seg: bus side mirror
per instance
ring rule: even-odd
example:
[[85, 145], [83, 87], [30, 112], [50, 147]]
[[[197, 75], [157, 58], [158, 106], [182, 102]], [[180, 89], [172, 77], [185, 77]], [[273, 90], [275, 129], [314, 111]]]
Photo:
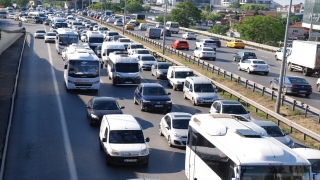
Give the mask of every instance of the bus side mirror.
[[67, 69], [67, 65], [68, 64], [64, 65], [64, 69]]

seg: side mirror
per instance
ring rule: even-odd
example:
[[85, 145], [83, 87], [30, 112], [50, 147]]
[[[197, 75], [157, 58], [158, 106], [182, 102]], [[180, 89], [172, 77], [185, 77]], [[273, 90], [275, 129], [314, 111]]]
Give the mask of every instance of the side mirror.
[[106, 56], [105, 52], [104, 54], [103, 52], [103, 56]]
[[150, 138], [148, 137], [144, 140], [147, 142], [151, 141], [150, 140]]
[[166, 94], [171, 95], [171, 92], [169, 92]]
[[64, 65], [64, 69], [67, 69], [67, 65], [68, 64]]
[[171, 129], [169, 126], [165, 127], [169, 130]]
[[111, 68], [111, 72], [114, 72], [114, 68]]
[[191, 89], [188, 90], [191, 92], [193, 92], [193, 90]]
[[289, 132], [284, 132], [285, 135], [289, 135], [291, 133]]
[[102, 138], [102, 142], [106, 142], [106, 138]]
[[125, 109], [125, 107], [123, 106], [121, 106], [120, 109]]

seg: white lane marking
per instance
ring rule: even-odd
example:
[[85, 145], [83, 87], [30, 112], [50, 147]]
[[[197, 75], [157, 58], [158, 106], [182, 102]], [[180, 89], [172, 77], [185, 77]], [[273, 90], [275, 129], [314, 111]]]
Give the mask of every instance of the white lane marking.
[[268, 58], [269, 57], [264, 56], [260, 56], [264, 58]]
[[63, 134], [63, 137], [65, 149], [66, 158], [68, 166], [70, 177], [69, 179], [74, 180], [78, 180], [78, 178], [74, 160], [72, 149], [68, 132], [65, 116], [62, 105], [61, 99], [59, 95], [60, 93], [58, 89], [57, 81], [53, 64], [52, 55], [49, 44], [47, 43], [49, 58], [51, 66], [51, 72], [54, 84], [54, 87], [57, 100], [58, 104], [59, 111], [60, 117], [61, 126]]

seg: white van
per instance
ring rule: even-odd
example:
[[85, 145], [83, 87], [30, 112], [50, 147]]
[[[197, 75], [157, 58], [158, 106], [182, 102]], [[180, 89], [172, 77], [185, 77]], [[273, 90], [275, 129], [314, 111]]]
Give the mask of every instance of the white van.
[[100, 62], [106, 66], [104, 67], [107, 67], [107, 63], [108, 57], [111, 52], [118, 51], [125, 51], [125, 47], [123, 43], [117, 42], [104, 42], [103, 41], [101, 50], [102, 58], [102, 62]]
[[179, 32], [179, 23], [177, 22], [170, 21], [166, 22], [166, 29], [171, 31], [172, 35], [174, 33], [178, 34]]
[[140, 23], [140, 24], [138, 28], [139, 30], [146, 31], [149, 26], [147, 23]]
[[182, 90], [183, 89], [183, 85], [186, 78], [187, 77], [195, 76], [194, 75], [193, 70], [185, 66], [171, 66], [168, 68], [167, 77], [168, 81], [168, 85], [173, 87], [173, 90], [177, 90], [178, 89]]
[[320, 180], [320, 151], [315, 149], [309, 148], [292, 148], [293, 152], [294, 151], [305, 158], [310, 162], [311, 166], [311, 171], [313, 179], [314, 180]]
[[148, 165], [149, 161], [149, 151], [147, 143], [151, 140], [147, 137], [145, 139], [142, 128], [136, 119], [132, 115], [122, 114], [118, 115], [105, 115], [102, 120], [100, 128], [99, 137], [99, 142], [100, 150], [103, 150], [106, 154], [106, 165], [109, 166], [113, 164], [123, 165], [127, 164], [132, 165], [140, 164], [144, 165]]
[[198, 105], [202, 104], [207, 105], [211, 105], [214, 101], [219, 99], [219, 98], [216, 93], [218, 91], [213, 86], [211, 82], [211, 81], [204, 77], [187, 77], [185, 80], [183, 88], [183, 95], [184, 99], [188, 99], [192, 101], [193, 105]]

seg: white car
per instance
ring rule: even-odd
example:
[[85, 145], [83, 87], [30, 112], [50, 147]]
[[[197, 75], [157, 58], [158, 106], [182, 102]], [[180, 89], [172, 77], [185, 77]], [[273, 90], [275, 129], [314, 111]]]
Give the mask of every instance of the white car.
[[115, 19], [114, 18], [110, 18], [110, 17], [105, 21], [108, 23], [114, 23], [115, 21]]
[[123, 22], [121, 21], [115, 21], [114, 24], [116, 26], [123, 26]]
[[93, 31], [97, 31], [99, 26], [98, 25], [94, 25], [93, 27]]
[[23, 22], [27, 22], [27, 16], [22, 16], [21, 18], [20, 16], [20, 21]]
[[15, 15], [15, 14], [12, 13], [8, 15], [8, 18], [13, 19], [14, 19]]
[[46, 36], [46, 31], [42, 29], [37, 29], [34, 34], [34, 38], [38, 38], [41, 37], [39, 38], [44, 38], [45, 34]]
[[150, 54], [150, 51], [146, 49], [133, 49], [132, 48], [131, 53], [130, 55], [134, 57], [138, 57], [139, 55]]
[[270, 66], [264, 61], [260, 59], [247, 59], [240, 61], [238, 64], [238, 69], [239, 71], [243, 70], [250, 74], [253, 72], [260, 72], [266, 74], [264, 75], [268, 75], [270, 68]]
[[213, 48], [207, 47], [202, 47], [195, 49], [193, 55], [194, 57], [198, 57], [199, 59], [204, 58], [208, 58], [213, 60], [214, 62], [216, 59], [216, 53]]
[[203, 47], [210, 47], [214, 49], [216, 52], [216, 42], [214, 40], [208, 39], [198, 39], [196, 42], [196, 48]]
[[131, 42], [129, 38], [120, 38], [116, 41], [121, 43], [124, 44], [125, 48], [127, 49], [128, 46]]
[[85, 29], [85, 31], [81, 33], [80, 38], [80, 39], [82, 42], [86, 42], [87, 37], [86, 34], [87, 31]]
[[160, 22], [156, 24], [156, 28], [163, 28], [164, 27], [164, 23]]
[[150, 70], [151, 70], [151, 66], [158, 60], [152, 55], [150, 54], [141, 54], [143, 55], [138, 55], [138, 60], [139, 66], [141, 69]]
[[55, 42], [56, 37], [56, 33], [54, 32], [47, 32], [44, 37], [45, 43], [50, 42]]
[[251, 118], [249, 114], [250, 112], [245, 109], [243, 105], [239, 102], [234, 100], [217, 100], [215, 101], [214, 101], [209, 111], [210, 114], [225, 114], [240, 115], [250, 120], [251, 120]]
[[196, 34], [193, 32], [186, 32], [182, 34], [182, 39], [191, 39], [196, 40]]
[[160, 136], [164, 136], [167, 140], [170, 147], [175, 146], [183, 147], [187, 145], [186, 144], [188, 134], [188, 130], [189, 122], [192, 116], [192, 115], [188, 113], [178, 112], [167, 113], [160, 121], [159, 128], [159, 134]]

